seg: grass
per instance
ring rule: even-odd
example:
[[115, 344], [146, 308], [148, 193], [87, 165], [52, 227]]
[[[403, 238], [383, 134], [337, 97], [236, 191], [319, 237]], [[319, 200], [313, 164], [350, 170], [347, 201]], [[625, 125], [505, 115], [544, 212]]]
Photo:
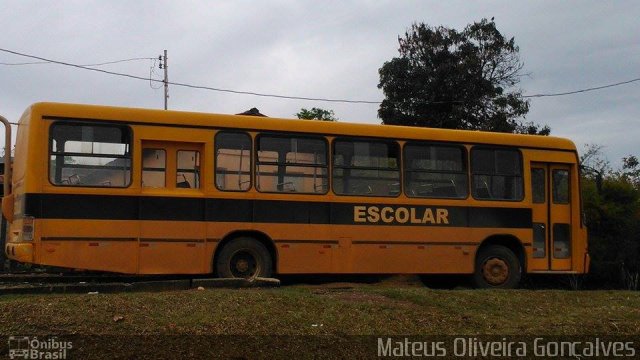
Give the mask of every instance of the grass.
[[640, 292], [618, 291], [516, 290], [502, 291], [456, 290], [431, 290], [420, 286], [396, 285], [349, 284], [345, 286], [321, 285], [292, 285], [274, 289], [214, 289], [148, 293], [0, 296], [0, 334], [62, 335], [67, 334], [100, 335], [221, 335], [460, 335], [508, 335], [640, 335]]

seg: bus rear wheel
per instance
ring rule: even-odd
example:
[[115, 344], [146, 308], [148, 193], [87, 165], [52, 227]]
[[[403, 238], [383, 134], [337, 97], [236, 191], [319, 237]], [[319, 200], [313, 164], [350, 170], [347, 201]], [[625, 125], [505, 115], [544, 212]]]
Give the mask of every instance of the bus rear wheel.
[[522, 274], [521, 264], [516, 256], [511, 250], [506, 247], [498, 245], [490, 245], [480, 249], [476, 259], [475, 270], [472, 279], [473, 285], [477, 288], [496, 288], [509, 289], [517, 287], [520, 281]]
[[224, 278], [242, 278], [251, 279], [259, 277], [270, 277], [272, 274], [272, 261], [270, 253], [264, 245], [255, 239], [248, 237], [242, 237], [233, 240], [225, 245], [217, 256], [215, 265], [218, 276]]

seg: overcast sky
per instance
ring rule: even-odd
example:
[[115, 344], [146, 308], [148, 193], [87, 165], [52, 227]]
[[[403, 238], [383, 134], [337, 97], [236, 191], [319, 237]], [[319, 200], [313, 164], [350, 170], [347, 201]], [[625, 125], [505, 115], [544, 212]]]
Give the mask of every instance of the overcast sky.
[[[168, 49], [170, 81], [226, 89], [296, 96], [380, 101], [384, 97], [378, 87], [378, 68], [398, 54], [397, 38], [414, 22], [460, 28], [484, 17], [493, 18], [503, 35], [516, 38], [526, 74], [520, 85], [525, 94], [551, 93], [575, 90], [640, 78], [640, 1], [266, 1], [115, 1], [50, 1], [0, 0], [0, 48], [76, 64], [91, 64], [131, 58], [154, 58]], [[163, 89], [151, 89], [148, 82], [52, 64], [17, 66], [0, 65], [0, 114], [15, 122], [30, 103], [41, 101], [52, 101], [152, 108], [163, 108]], [[572, 138], [582, 150], [585, 143], [603, 144], [607, 156], [615, 165], [623, 155], [640, 154], [640, 81], [614, 88], [563, 97], [532, 99], [527, 120], [550, 125], [553, 135]], [[376, 104], [343, 104], [258, 97], [184, 88], [170, 87], [169, 109], [219, 113], [237, 113], [255, 107], [268, 116], [290, 118], [301, 108], [319, 107], [333, 109], [341, 121], [379, 123]], [[140, 60], [98, 67], [105, 70], [149, 77], [153, 60]], [[35, 60], [0, 52], [0, 63], [30, 62]], [[156, 65], [154, 78], [161, 79], [161, 72]]]

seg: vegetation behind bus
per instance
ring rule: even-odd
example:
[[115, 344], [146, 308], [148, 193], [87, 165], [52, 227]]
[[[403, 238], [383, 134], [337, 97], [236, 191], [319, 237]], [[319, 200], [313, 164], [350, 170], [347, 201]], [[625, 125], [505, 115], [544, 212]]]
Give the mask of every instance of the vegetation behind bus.
[[589, 252], [592, 258], [590, 276], [590, 287], [620, 287], [632, 290], [640, 290], [640, 165], [636, 156], [624, 157], [622, 167], [616, 170], [612, 169], [602, 155], [599, 147], [589, 146], [583, 157], [583, 167], [582, 190], [586, 224], [589, 230]]
[[300, 112], [296, 113], [295, 116], [299, 119], [311, 120], [330, 121], [338, 121], [339, 119], [335, 117], [335, 114], [333, 110], [328, 110], [314, 107], [309, 110], [305, 108], [301, 108]]

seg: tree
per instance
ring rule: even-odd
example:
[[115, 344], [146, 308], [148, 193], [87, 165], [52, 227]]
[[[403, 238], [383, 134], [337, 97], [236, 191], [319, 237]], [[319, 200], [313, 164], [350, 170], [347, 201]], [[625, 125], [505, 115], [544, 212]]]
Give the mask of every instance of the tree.
[[592, 259], [590, 275], [595, 282], [609, 287], [616, 285], [631, 289], [638, 289], [638, 279], [640, 275], [640, 189], [636, 183], [638, 171], [638, 161], [636, 156], [631, 155], [623, 159], [622, 168], [613, 170], [602, 153], [602, 146], [596, 145], [588, 145], [581, 159], [582, 176], [581, 183], [583, 209], [588, 230], [589, 242], [589, 252]]
[[580, 166], [583, 175], [587, 178], [592, 179], [595, 183], [598, 194], [602, 194], [602, 186], [605, 175], [611, 172], [610, 162], [605, 158], [602, 152], [603, 146], [595, 144], [586, 144], [584, 152], [580, 159]]
[[378, 86], [383, 90], [385, 97], [380, 106], [378, 115], [385, 124], [391, 124], [445, 128], [478, 130], [549, 135], [549, 126], [540, 127], [532, 122], [523, 123], [518, 120], [529, 112], [529, 102], [523, 98], [520, 90], [515, 88], [520, 81], [523, 64], [519, 58], [519, 49], [513, 38], [507, 39], [498, 31], [493, 19], [484, 19], [469, 25], [461, 31], [441, 26], [433, 27], [423, 23], [413, 24], [403, 37], [399, 37], [399, 56], [387, 62], [379, 69], [380, 79]]
[[622, 158], [623, 164], [620, 176], [626, 180], [633, 185], [636, 189], [640, 190], [640, 162], [636, 156], [631, 155]]
[[327, 110], [319, 108], [314, 107], [310, 110], [301, 107], [301, 111], [294, 115], [296, 115], [298, 119], [320, 120], [323, 121], [335, 121], [339, 120], [336, 118], [333, 110]]

